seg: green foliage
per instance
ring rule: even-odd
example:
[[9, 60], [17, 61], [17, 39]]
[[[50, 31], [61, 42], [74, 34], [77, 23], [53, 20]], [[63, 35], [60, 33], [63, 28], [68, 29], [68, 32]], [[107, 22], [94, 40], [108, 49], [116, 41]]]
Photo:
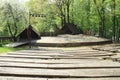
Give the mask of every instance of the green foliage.
[[4, 47], [0, 47], [0, 53], [4, 53], [12, 51], [14, 51], [14, 49], [12, 48]]
[[23, 48], [16, 48], [4, 47], [0, 47], [0, 54], [3, 53], [11, 52], [21, 50], [23, 50]]
[[55, 5], [51, 4], [49, 4], [48, 0], [35, 0], [37, 1], [33, 0], [31, 0], [27, 3], [25, 4], [28, 6], [30, 13], [40, 14], [39, 13], [41, 14], [45, 14], [46, 17], [30, 17], [30, 24], [39, 32], [50, 32], [52, 30], [54, 31], [59, 27], [55, 26], [60, 24], [60, 20], [59, 17], [57, 17]]
[[23, 29], [24, 26], [25, 28], [27, 21], [26, 14], [27, 13], [23, 11], [25, 11], [24, 7], [22, 7], [22, 5], [17, 2], [19, 1], [8, 0], [10, 1], [4, 1], [2, 4], [2, 6], [0, 6], [0, 12], [1, 18], [0, 22], [1, 20], [0, 25], [1, 23], [0, 27], [2, 28], [1, 33], [5, 34], [2, 36], [6, 36], [5, 35], [14, 37], [18, 35], [17, 34]]
[[[26, 4], [27, 7], [26, 8], [27, 10], [25, 11], [24, 7], [20, 6], [22, 5], [18, 3], [16, 4], [17, 1], [15, 0], [8, 0], [10, 1], [9, 3], [12, 8], [14, 14], [15, 20], [17, 19], [16, 23], [18, 32], [17, 33], [22, 32], [20, 31], [24, 29], [23, 26], [28, 25], [25, 23], [29, 21], [25, 18], [28, 18], [28, 14], [25, 12], [28, 11], [31, 13], [40, 14], [44, 14], [47, 16], [45, 17], [30, 17], [30, 24], [39, 32], [54, 32], [59, 30], [67, 23], [74, 23], [78, 28], [83, 30], [85, 34], [94, 35], [99, 35], [102, 37], [108, 38], [111, 39], [116, 38], [113, 40], [118, 41], [119, 41], [120, 37], [120, 23], [119, 25], [120, 19], [120, 0], [81, 0], [55, 0], [52, 2], [47, 1], [49, 0], [29, 0]], [[9, 31], [6, 27], [7, 22], [4, 20], [8, 19], [12, 29], [12, 32], [15, 32], [14, 21], [12, 17], [8, 17], [11, 15], [7, 13], [10, 11], [10, 7], [6, 8], [5, 7], [7, 7], [7, 5], [4, 5], [6, 1], [7, 0], [1, 0], [0, 11], [1, 11], [0, 13], [6, 12], [5, 16], [4, 14], [2, 14], [0, 14], [0, 21], [1, 25], [0, 30], [1, 31], [0, 35], [4, 35], [9, 34], [8, 31]], [[115, 5], [114, 6], [114, 1], [115, 1]], [[18, 16], [23, 16], [23, 18], [21, 17]], [[5, 6], [4, 8], [2, 6]], [[4, 19], [3, 16], [3, 15], [4, 15]], [[19, 26], [21, 27], [18, 27]]]

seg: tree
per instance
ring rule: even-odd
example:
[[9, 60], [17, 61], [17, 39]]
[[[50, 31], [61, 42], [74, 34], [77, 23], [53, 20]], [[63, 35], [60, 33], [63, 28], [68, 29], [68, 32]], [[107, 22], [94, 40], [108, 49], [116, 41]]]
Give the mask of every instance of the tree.
[[27, 6], [30, 12], [36, 14], [44, 14], [45, 16], [46, 17], [41, 17], [37, 18], [39, 17], [34, 17], [34, 16], [30, 18], [30, 22], [33, 27], [39, 32], [41, 33], [44, 32], [50, 32], [52, 29], [53, 32], [57, 31], [55, 30], [60, 28], [58, 27], [60, 24], [60, 18], [59, 18], [57, 13], [55, 12], [57, 12], [57, 8], [56, 8], [54, 3], [52, 2], [47, 1], [49, 0], [31, 0], [27, 2]]
[[59, 9], [58, 13], [59, 12], [61, 18], [61, 22], [64, 23], [61, 25], [65, 25], [66, 23], [70, 23], [70, 8], [72, 0], [55, 0], [57, 2], [55, 2], [58, 9]]
[[[53, 2], [49, 3], [48, 0], [29, 0], [32, 1], [29, 7], [34, 10], [31, 11], [35, 12], [37, 11], [39, 13], [43, 12], [44, 13], [47, 15], [46, 18], [42, 18], [41, 20], [35, 19], [37, 20], [36, 22], [38, 23], [35, 23], [33, 19], [32, 21], [36, 27], [36, 24], [38, 28], [43, 31], [49, 30], [49, 29], [54, 27], [55, 26], [60, 26], [59, 29], [60, 29], [70, 23], [76, 24], [78, 28], [84, 30], [85, 34], [86, 33], [90, 31], [90, 35], [98, 35], [102, 37], [111, 39], [114, 35], [115, 39], [119, 40], [120, 28], [120, 24], [118, 22], [120, 21], [119, 16], [120, 18], [120, 9], [119, 11], [120, 4], [120, 0], [54, 0]], [[35, 7], [36, 5], [37, 7], [37, 8]], [[45, 28], [44, 29], [44, 30], [41, 29]], [[32, 8], [31, 6], [32, 4]], [[36, 18], [32, 18], [34, 19]]]
[[100, 22], [100, 27], [99, 28], [100, 32], [99, 32], [101, 37], [105, 37], [105, 15], [104, 6], [105, 0], [102, 0], [101, 3], [101, 7], [99, 9], [98, 3], [100, 3], [100, 1], [94, 0], [93, 0], [99, 15], [101, 21]]
[[[3, 5], [3, 7], [2, 5], [0, 9], [1, 11], [2, 19], [2, 23], [0, 24], [4, 24], [3, 27], [7, 28], [9, 32], [10, 36], [14, 38], [14, 41], [16, 41], [16, 37], [18, 33], [19, 33], [21, 28], [23, 28], [23, 25], [24, 27], [27, 23], [27, 21], [25, 13], [23, 7], [16, 2], [9, 2], [5, 1]], [[20, 8], [21, 7], [23, 8]]]
[[116, 11], [115, 13], [116, 7], [116, 0], [113, 0], [113, 40], [116, 40]]
[[66, 14], [65, 10], [65, 6], [64, 2], [65, 4], [64, 0], [55, 0], [55, 4], [57, 9], [59, 9], [57, 11], [58, 15], [61, 19], [61, 25], [63, 28], [64, 24], [66, 24], [66, 16], [65, 12]]

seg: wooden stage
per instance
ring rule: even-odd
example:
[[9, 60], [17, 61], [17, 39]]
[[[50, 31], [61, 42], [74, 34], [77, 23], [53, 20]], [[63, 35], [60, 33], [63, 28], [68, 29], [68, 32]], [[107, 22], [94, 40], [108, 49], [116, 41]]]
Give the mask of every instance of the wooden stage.
[[32, 45], [34, 46], [38, 46], [51, 47], [69, 47], [82, 46], [97, 45], [105, 44], [112, 43], [112, 41], [107, 39], [97, 37], [84, 35], [82, 34], [75, 35], [63, 34], [65, 35], [60, 35], [53, 37], [41, 37], [41, 39], [40, 40], [36, 40], [32, 41]]
[[30, 44], [29, 45], [35, 46], [50, 47], [70, 47], [83, 46], [96, 45], [109, 44], [113, 42], [111, 40], [97, 37], [84, 35], [83, 34], [75, 35], [63, 34], [65, 35], [60, 35], [56, 36], [52, 37], [54, 36], [48, 37], [41, 37], [41, 39], [39, 40], [31, 40], [21, 41], [15, 42], [5, 45], [5, 46], [9, 47], [13, 47], [13, 48], [22, 46]]
[[[113, 62], [112, 57], [117, 56], [119, 52], [115, 53], [116, 52], [101, 50], [97, 50], [102, 47], [105, 48], [102, 46], [100, 47], [81, 47], [69, 49], [64, 49], [60, 48], [58, 49], [54, 48], [42, 47], [35, 49], [31, 49], [18, 51], [14, 52], [10, 52], [6, 54], [0, 55], [0, 80], [120, 80], [120, 63], [117, 61]], [[119, 48], [112, 48], [113, 50], [117, 50], [119, 51], [120, 47], [119, 45]], [[109, 47], [111, 47], [110, 45]], [[107, 59], [108, 58], [110, 59]]]

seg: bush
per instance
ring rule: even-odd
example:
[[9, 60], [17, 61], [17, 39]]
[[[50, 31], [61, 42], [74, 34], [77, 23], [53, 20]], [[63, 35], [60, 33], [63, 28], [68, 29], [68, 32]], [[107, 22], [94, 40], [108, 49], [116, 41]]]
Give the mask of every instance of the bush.
[[2, 47], [2, 43], [0, 43], [0, 47]]

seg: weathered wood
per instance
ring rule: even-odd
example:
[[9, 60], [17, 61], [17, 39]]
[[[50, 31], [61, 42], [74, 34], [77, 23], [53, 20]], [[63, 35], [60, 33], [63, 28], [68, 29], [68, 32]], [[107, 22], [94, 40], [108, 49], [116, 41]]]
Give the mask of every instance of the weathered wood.
[[24, 77], [16, 77], [12, 76], [14, 77], [6, 76], [0, 76], [0, 80], [48, 80], [48, 78], [36, 78]]
[[8, 53], [8, 55], [40, 55], [45, 56], [49, 55], [47, 56], [52, 55], [70, 55], [70, 54], [58, 53], [48, 53], [50, 52], [46, 53], [27, 53], [15, 52], [10, 52], [12, 53]]
[[66, 70], [58, 70], [46, 69], [48, 70], [44, 69], [39, 69], [23, 68], [6, 68], [0, 67], [0, 75], [5, 76], [3, 75], [11, 76], [26, 77], [38, 77], [53, 78], [100, 78], [107, 77], [105, 78], [110, 77], [120, 77], [120, 69], [114, 68], [116, 69], [78, 69], [74, 70], [76, 69]]
[[116, 77], [112, 78], [75, 78], [63, 79], [64, 78], [60, 79], [47, 79], [50, 80], [120, 80], [120, 78], [119, 77]]
[[44, 50], [38, 49], [35, 50], [31, 49], [32, 50], [27, 50], [15, 51], [17, 52], [21, 52], [34, 53], [58, 53], [63, 51], [60, 50], [46, 50], [48, 49]]
[[[76, 58], [81, 57], [101, 57], [108, 56], [112, 56], [117, 55], [113, 53], [105, 54], [76, 54], [78, 55], [74, 54], [76, 55], [72, 54], [74, 55], [70, 54], [72, 55], [68, 54], [69, 55], [65, 54], [67, 55], [63, 54], [45, 54], [47, 55], [43, 54], [27, 54], [21, 53], [17, 53], [15, 54], [7, 54], [7, 56], [31, 56], [35, 57], [33, 56], [37, 57], [37, 56], [45, 58], [43, 57], [57, 57], [55, 58], [60, 57], [64, 57], [62, 58], [67, 57], [78, 57]], [[5, 56], [4, 54], [3, 56]]]
[[30, 68], [45, 69], [108, 69], [119, 68], [120, 70], [120, 64], [116, 63], [112, 62], [114, 63], [107, 62], [103, 62], [97, 63], [96, 62], [92, 63], [81, 63], [83, 62], [76, 64], [72, 63], [74, 64], [38, 64], [30, 63], [26, 63], [22, 62], [24, 63], [21, 63], [17, 62], [19, 63], [11, 62], [0, 62], [0, 67], [8, 67], [23, 68]]
[[98, 50], [94, 50], [90, 49], [91, 50], [87, 49], [89, 50], [63, 50], [65, 51], [61, 50], [48, 50], [50, 49], [46, 50], [42, 50], [38, 49], [39, 50], [23, 50], [18, 52], [22, 52], [33, 53], [59, 53], [64, 52], [62, 53], [66, 52], [70, 53], [68, 52], [72, 53], [71, 52], [73, 53], [80, 52], [100, 52]]
[[75, 62], [88, 61], [88, 62], [91, 61], [89, 62], [94, 61], [92, 62], [97, 61], [105, 61], [102, 59], [44, 59], [46, 60], [42, 59], [35, 59], [23, 58], [19, 58], [5, 57], [0, 57], [0, 60], [14, 60], [18, 61], [16, 60], [20, 61], [18, 60], [23, 61], [61, 61], [66, 62], [64, 61], [71, 62], [69, 61], [73, 62], [71, 61]]
[[[108, 52], [95, 50], [85, 48], [73, 50], [52, 49], [47, 48], [42, 49], [30, 50], [25, 50], [13, 52], [11, 52], [7, 54], [0, 55], [0, 80], [41, 80], [115, 80], [120, 79], [120, 63], [116, 62], [114, 62], [111, 60], [104, 60], [101, 58], [114, 58], [117, 53]], [[119, 57], [118, 54], [117, 56]]]
[[88, 50], [84, 49], [83, 50], [79, 49], [81, 50], [65, 50], [65, 52], [99, 52], [99, 50], [95, 50], [89, 49]]
[[8, 57], [13, 58], [23, 58], [36, 59], [100, 59], [104, 58], [104, 56], [102, 57], [103, 56], [99, 57], [101, 56], [95, 57], [97, 56], [93, 57], [95, 56], [88, 57], [90, 56], [85, 56], [81, 57], [83, 56], [79, 57], [81, 56], [75, 57], [62, 57], [56, 56], [52, 57], [48, 56], [30, 56], [20, 55], [22, 56], [14, 55], [1, 55], [0, 57], [4, 57], [8, 58], [6, 57], [10, 58]]
[[98, 51], [93, 52], [89, 52], [85, 51], [87, 52], [83, 51], [85, 52], [80, 51], [78, 52], [64, 52], [64, 54], [106, 54], [111, 52]]
[[[76, 59], [72, 60], [74, 59], [69, 60], [67, 59], [53, 60], [48, 60], [34, 59], [28, 59], [24, 58], [26, 59], [16, 58], [0, 58], [0, 62], [4, 62], [2, 63], [9, 62], [22, 63], [29, 63], [42, 64], [75, 64], [84, 63], [82, 64], [87, 63], [98, 63], [98, 62], [99, 61], [99, 64], [100, 63], [104, 62], [102, 63], [107, 62], [102, 60], [95, 60], [90, 59], [90, 60], [83, 59], [79, 60], [81, 59]], [[111, 61], [107, 61], [108, 62], [106, 63], [111, 63]]]
[[66, 52], [62, 53], [26, 53], [16, 52], [12, 52], [7, 55], [41, 55], [45, 56], [50, 55], [64, 55], [68, 56], [77, 55], [100, 55], [113, 54], [115, 55], [117, 53], [110, 53], [106, 52], [105, 54], [105, 52], [103, 53], [95, 52], [97, 53], [91, 52], [93, 53], [87, 52], [82, 52], [84, 53], [80, 52], [72, 53], [73, 52], [69, 53], [64, 53]]
[[119, 52], [120, 48], [120, 46], [101, 46], [99, 47], [92, 48], [95, 50], [104, 51], [115, 52], [113, 53]]
[[25, 42], [21, 41], [23, 42], [16, 42], [4, 45], [7, 47], [11, 47], [13, 48], [17, 47], [28, 44], [30, 42], [28, 41], [23, 41]]
[[[71, 47], [84, 46], [97, 45], [109, 44], [113, 42], [110, 40], [99, 41], [89, 42], [76, 42], [72, 41], [72, 42], [68, 40], [67, 42], [63, 42], [59, 41], [60, 42], [55, 42], [55, 40], [51, 42], [48, 42], [48, 40], [45, 42], [40, 42], [36, 41], [32, 42], [33, 43], [30, 45], [34, 46], [38, 46], [49, 47], [57, 47], [55, 46], [60, 47]], [[43, 41], [44, 41], [44, 40], [43, 39]], [[36, 44], [36, 42], [37, 42], [37, 43]]]
[[0, 80], [120, 80], [120, 78], [119, 77], [115, 77], [113, 78], [111, 77], [107, 78], [35, 78], [37, 77], [34, 78], [30, 77], [32, 78], [28, 77], [14, 77], [4, 76], [0, 76]]

